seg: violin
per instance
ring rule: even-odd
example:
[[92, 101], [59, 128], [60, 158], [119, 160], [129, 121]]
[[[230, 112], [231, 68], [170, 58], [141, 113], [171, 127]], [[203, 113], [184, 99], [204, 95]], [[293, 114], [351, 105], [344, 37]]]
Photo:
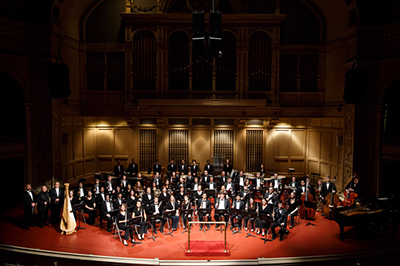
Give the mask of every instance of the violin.
[[[328, 193], [325, 198], [326, 202], [326, 203], [323, 208], [323, 212], [325, 217], [329, 219], [333, 219], [334, 217], [334, 211], [336, 208], [341, 202], [337, 194], [332, 192], [330, 193]], [[335, 184], [336, 179], [336, 175], [334, 178], [333, 184]]]
[[312, 208], [308, 208], [305, 206], [305, 202], [312, 202], [314, 199], [313, 195], [308, 191], [307, 192], [308, 184], [308, 179], [306, 182], [306, 186], [305, 193], [301, 195], [301, 201], [302, 203], [299, 210], [300, 217], [303, 219], [307, 219], [308, 220], [313, 218], [315, 214], [316, 211], [317, 210]]

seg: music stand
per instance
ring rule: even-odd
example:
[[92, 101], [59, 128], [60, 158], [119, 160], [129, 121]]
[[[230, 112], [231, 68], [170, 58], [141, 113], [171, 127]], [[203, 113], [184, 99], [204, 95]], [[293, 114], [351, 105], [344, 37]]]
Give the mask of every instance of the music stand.
[[177, 210], [166, 210], [165, 212], [164, 210], [163, 218], [167, 219], [167, 221], [169, 232], [163, 234], [165, 235], [169, 234], [170, 235], [173, 237], [175, 236], [172, 234], [169, 222], [171, 220], [171, 216], [175, 215], [176, 211]]
[[[305, 201], [304, 203], [306, 210], [307, 213], [309, 208], [311, 209], [315, 209], [317, 208], [317, 204], [314, 202], [309, 201]], [[306, 225], [307, 226], [309, 225], [316, 226], [315, 224], [311, 223], [311, 217], [308, 217], [307, 221], [308, 219], [308, 221]]]
[[[75, 212], [80, 212], [81, 215], [84, 222], [85, 224], [86, 222], [85, 218], [83, 212], [83, 211], [85, 207], [85, 203], [78, 203], [80, 204], [73, 205], [72, 208], [71, 212], [77, 211]], [[87, 229], [85, 228], [80, 226], [80, 219], [78, 219], [78, 227], [77, 225], [76, 230], [83, 229]]]
[[[140, 220], [144, 217], [140, 216], [138, 216], [133, 218], [132, 218], [128, 220], [127, 225], [127, 226], [130, 225], [137, 225], [142, 221]], [[133, 243], [132, 248], [133, 248], [135, 244], [142, 244], [142, 242], [133, 241], [135, 242]]]
[[153, 222], [154, 222], [158, 219], [159, 219], [160, 214], [156, 213], [158, 214], [149, 215], [148, 218], [148, 219], [150, 223], [150, 225], [152, 229], [152, 235], [151, 237], [147, 237], [147, 239], [153, 239], [154, 243], [155, 242], [155, 238], [159, 237], [158, 236], [154, 236], [154, 231]]
[[[240, 209], [235, 209], [234, 208], [230, 209], [231, 218], [233, 216], [241, 216], [243, 213], [244, 212]], [[241, 231], [239, 231], [235, 230], [236, 226], [235, 228], [235, 224], [234, 222], [231, 226], [235, 229], [231, 231], [233, 231], [233, 235], [237, 233], [241, 233]], [[238, 225], [239, 229], [241, 226], [239, 223]], [[233, 223], [233, 218], [232, 221]]]
[[215, 203], [215, 197], [214, 199], [216, 192], [216, 190], [214, 189], [206, 189], [205, 191], [207, 195], [207, 199], [208, 198], [212, 197], [214, 200], [214, 205]]
[[[207, 215], [207, 214], [210, 215], [211, 215], [211, 208], [201, 208], [196, 211], [198, 211], [198, 215], [202, 214], [203, 217]], [[204, 229], [199, 229], [199, 231], [204, 231], [205, 234], [207, 230], [206, 227], [207, 226], [204, 226]]]
[[[230, 209], [215, 209], [214, 211], [216, 212], [214, 213], [224, 217], [224, 222], [225, 220], [225, 216], [228, 214], [229, 210]], [[216, 230], [220, 230], [221, 234], [222, 234], [222, 227], [219, 229]], [[225, 227], [227, 226], [225, 222]]]
[[[193, 210], [191, 209], [181, 209], [180, 213], [181, 217], [185, 215], [192, 215], [193, 218]], [[191, 225], [188, 225], [185, 230], [182, 230], [184, 231], [180, 233], [183, 234], [185, 232], [186, 232], [190, 231], [191, 234], [191, 232], [189, 226]], [[182, 224], [183, 222], [183, 218], [181, 218], [182, 220]]]
[[[254, 212], [255, 213], [251, 212], [245, 212], [247, 211], [243, 212], [243, 220], [245, 217], [249, 217], [247, 218], [255, 220], [256, 218], [256, 213]], [[250, 229], [245, 237], [246, 238], [250, 236], [256, 237], [256, 236], [250, 233]], [[247, 227], [247, 224], [244, 226]], [[255, 228], [250, 228], [253, 229]]]
[[[259, 218], [264, 221], [267, 222], [267, 226], [269, 223], [269, 227], [272, 224], [273, 220], [273, 218], [272, 217], [265, 214], [260, 214], [260, 217]], [[266, 234], [264, 238], [261, 238], [261, 240], [264, 240], [264, 245], [266, 242], [267, 241], [272, 241], [272, 240], [267, 238], [268, 234], [270, 229], [268, 229]]]

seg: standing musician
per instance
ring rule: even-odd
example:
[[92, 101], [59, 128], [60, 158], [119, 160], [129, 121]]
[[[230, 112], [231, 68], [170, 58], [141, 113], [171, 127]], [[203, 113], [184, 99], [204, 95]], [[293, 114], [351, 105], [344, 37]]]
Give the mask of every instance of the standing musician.
[[[269, 228], [270, 224], [267, 221], [261, 220], [259, 217], [255, 220], [256, 231], [257, 235], [259, 235], [261, 230], [262, 232], [262, 236], [266, 235], [265, 234], [265, 230]], [[273, 212], [272, 206], [267, 204], [267, 202], [265, 198], [263, 198], [261, 202], [261, 205], [258, 210], [259, 215], [264, 214], [268, 216], [272, 216], [272, 210]]]
[[117, 213], [117, 217], [116, 221], [117, 221], [118, 228], [125, 231], [124, 240], [123, 244], [126, 246], [128, 245], [127, 242], [128, 241], [130, 235], [132, 243], [136, 242], [135, 241], [133, 237], [133, 230], [132, 226], [127, 224], [129, 215], [125, 204], [124, 204], [119, 207], [119, 212]]
[[297, 190], [297, 195], [299, 199], [303, 193], [304, 195], [307, 191], [308, 194], [310, 192], [308, 188], [307, 188], [304, 180], [302, 180], [301, 179], [300, 184], [297, 189], [296, 192]]
[[272, 239], [273, 241], [276, 237], [275, 229], [276, 227], [280, 227], [279, 233], [280, 235], [280, 241], [282, 241], [285, 233], [286, 231], [286, 227], [288, 212], [288, 210], [284, 208], [282, 203], [281, 200], [278, 204], [278, 207], [275, 208], [273, 213], [274, 219], [274, 221], [271, 226], [272, 234]]
[[228, 181], [227, 180], [226, 172], [224, 171], [221, 172], [220, 181], [223, 185], [224, 184]]
[[86, 211], [89, 215], [89, 217], [87, 221], [87, 224], [92, 225], [94, 224], [96, 213], [97, 212], [96, 208], [96, 204], [93, 196], [92, 195], [92, 191], [88, 191], [88, 195], [85, 200], [85, 213]]
[[179, 210], [180, 206], [173, 195], [170, 195], [170, 199], [165, 206], [165, 209], [168, 210], [172, 210], [176, 211], [175, 214], [176, 215], [171, 216], [172, 224], [172, 231], [176, 231], [177, 229], [178, 224], [179, 220]]
[[23, 199], [24, 219], [24, 223], [25, 229], [29, 229], [29, 226], [33, 226], [33, 217], [35, 206], [35, 195], [32, 191], [31, 188], [31, 184], [27, 184], [26, 187], [26, 189], [23, 193]]
[[171, 159], [169, 164], [168, 165], [167, 170], [167, 174], [168, 176], [172, 176], [173, 173], [176, 173], [177, 169], [177, 165], [175, 164], [174, 159]]
[[[160, 232], [162, 233], [164, 232], [163, 229], [167, 219], [162, 217], [163, 211], [163, 203], [159, 201], [159, 199], [160, 198], [156, 197], [154, 199], [154, 202], [149, 205], [148, 211], [149, 215], [159, 214], [159, 220], [161, 220]], [[152, 228], [154, 229], [154, 233], [157, 234], [157, 230], [155, 224], [156, 221], [152, 221]]]
[[290, 197], [288, 200], [287, 204], [288, 214], [290, 217], [290, 228], [293, 228], [294, 224], [294, 220], [295, 218], [298, 214], [299, 206], [300, 206], [300, 202], [297, 197], [296, 198], [295, 192], [291, 192]]
[[111, 232], [111, 228], [112, 222], [111, 212], [113, 211], [113, 205], [111, 199], [110, 201], [110, 196], [108, 193], [105, 197], [105, 201], [101, 203], [101, 209], [102, 216], [107, 222], [107, 231], [110, 232]]
[[[215, 205], [215, 209], [222, 210], [228, 210], [230, 205], [229, 198], [228, 200], [223, 192], [220, 192], [219, 196], [216, 200]], [[219, 221], [220, 217], [220, 215], [218, 214], [214, 214], [214, 217], [215, 221]], [[227, 223], [229, 219], [229, 214], [227, 214], [223, 216], [226, 223]], [[216, 224], [215, 228], [219, 228], [219, 224]]]
[[[69, 199], [72, 207], [73, 206], [75, 205], [78, 204], [78, 198], [74, 195], [74, 191], [73, 190], [69, 190]], [[74, 209], [73, 214], [75, 218], [76, 221], [77, 215], [77, 211], [75, 210]]]
[[[181, 204], [181, 210], [188, 210], [192, 209], [192, 204], [189, 199], [189, 197], [188, 195], [184, 195], [184, 199], [182, 203]], [[184, 230], [187, 226], [188, 228], [187, 221], [192, 221], [192, 215], [190, 214], [186, 215], [184, 215], [182, 216], [183, 228]]]
[[112, 179], [112, 176], [110, 175], [108, 175], [107, 180], [103, 185], [108, 193], [114, 194], [115, 192], [115, 185]]
[[265, 171], [266, 173], [265, 168], [263, 163], [261, 163], [259, 173], [260, 171], [260, 176], [263, 177], [265, 176]]
[[192, 161], [191, 171], [193, 176], [196, 177], [197, 177], [197, 173], [199, 172], [199, 167], [196, 163], [196, 161], [194, 158]]
[[232, 172], [233, 168], [232, 163], [231, 165], [229, 159], [226, 159], [226, 162], [223, 167], [223, 171], [227, 174], [226, 175], [230, 176], [230, 175]]
[[327, 194], [333, 192], [331, 193], [336, 193], [336, 188], [334, 183], [330, 182], [330, 177], [328, 174], [325, 179], [325, 181], [322, 185], [321, 191], [321, 195], [325, 203], [325, 198]]
[[140, 228], [138, 234], [138, 239], [140, 240], [144, 240], [144, 235], [147, 231], [148, 229], [148, 225], [146, 221], [147, 220], [147, 216], [145, 211], [140, 200], [136, 202], [136, 206], [132, 211], [132, 218], [140, 216], [142, 217], [140, 223], [139, 222]]
[[154, 164], [153, 167], [153, 174], [160, 173], [161, 173], [162, 167], [159, 163], [158, 159], [156, 159]]
[[39, 219], [39, 227], [43, 228], [44, 225], [47, 225], [48, 212], [50, 199], [49, 194], [47, 191], [47, 189], [46, 185], [42, 185], [41, 190], [41, 192], [37, 195], [36, 199], [37, 203], [37, 208]]
[[187, 175], [188, 173], [188, 167], [185, 162], [185, 160], [181, 160], [181, 165], [179, 167], [179, 171], [180, 175]]
[[213, 173], [213, 166], [214, 165], [210, 164], [210, 160], [208, 158], [207, 163], [204, 167], [204, 171], [206, 171], [212, 175]]
[[[245, 206], [245, 211], [247, 212], [254, 213], [258, 212], [258, 209], [256, 204], [253, 198], [251, 196]], [[254, 224], [255, 220], [246, 216], [244, 219], [245, 232], [246, 230], [247, 232], [248, 223], [250, 219], [250, 221], [251, 232], [253, 232], [255, 227], [254, 228]]]
[[[233, 200], [232, 207], [232, 209], [235, 209], [244, 211], [245, 209], [245, 204], [241, 199], [241, 195], [238, 193], [235, 200]], [[241, 230], [242, 219], [242, 215], [231, 215], [231, 226], [230, 228], [232, 231], [234, 223], [234, 219], [237, 218], [238, 220], [239, 230]]]
[[120, 164], [120, 160], [117, 160], [117, 165], [114, 166], [114, 173], [117, 177], [121, 178], [121, 177], [124, 173], [124, 166]]
[[[202, 198], [199, 202], [197, 208], [200, 209], [209, 209], [211, 208], [211, 204], [210, 200], [207, 199], [207, 195], [205, 192], [202, 194]], [[209, 214], [206, 214], [205, 216], [201, 214], [199, 214], [199, 221], [203, 221], [208, 220], [206, 221], [211, 221], [211, 218]], [[200, 223], [200, 229], [204, 228], [203, 227], [202, 223], [201, 225]], [[209, 224], [207, 224], [207, 228], [210, 228]]]
[[128, 173], [129, 171], [131, 175], [135, 177], [138, 175], [138, 166], [135, 162], [135, 160], [133, 157], [131, 160], [131, 164], [129, 164], [128, 169]]
[[51, 211], [51, 221], [52, 225], [53, 225], [60, 222], [60, 215], [61, 207], [63, 206], [64, 196], [64, 190], [60, 188], [60, 183], [56, 181], [55, 186], [55, 187], [51, 189], [49, 194], [51, 199], [50, 209]]
[[359, 177], [355, 172], [354, 175], [351, 181], [347, 184], [345, 188], [347, 193], [354, 192], [359, 195], [360, 191]]

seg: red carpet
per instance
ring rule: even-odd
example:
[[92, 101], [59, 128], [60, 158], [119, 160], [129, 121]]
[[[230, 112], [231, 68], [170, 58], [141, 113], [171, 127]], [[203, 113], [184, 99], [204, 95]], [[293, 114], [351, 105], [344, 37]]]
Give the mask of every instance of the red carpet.
[[188, 243], [186, 243], [186, 250], [185, 252], [187, 256], [228, 256], [230, 255], [228, 242], [225, 251], [225, 246], [224, 241], [191, 241], [190, 244], [190, 252], [188, 249]]
[[[133, 258], [169, 260], [202, 260], [206, 258], [197, 253], [186, 256], [187, 233], [181, 234], [181, 228], [174, 232], [174, 236], [158, 234], [156, 241], [149, 239], [144, 240], [142, 245], [138, 245], [125, 247], [113, 234], [106, 231], [105, 224], [102, 228], [81, 223], [85, 230], [81, 230], [69, 236], [61, 235], [59, 227], [44, 226], [44, 228], [32, 227], [27, 231], [19, 226], [19, 218], [22, 214], [22, 205], [3, 215], [0, 222], [0, 243], [6, 245], [20, 246], [34, 249], [94, 255]], [[244, 260], [262, 258], [270, 258], [315, 256], [335, 254], [345, 254], [357, 252], [374, 252], [387, 249], [400, 247], [400, 236], [391, 237], [383, 232], [364, 232], [358, 233], [347, 226], [345, 230], [349, 233], [345, 241], [339, 240], [339, 226], [333, 221], [325, 219], [317, 213], [313, 222], [316, 226], [305, 226], [306, 221], [300, 220], [281, 243], [278, 239], [264, 243], [261, 239], [261, 235], [245, 238], [247, 231], [233, 235], [229, 229], [226, 235], [230, 253], [227, 257], [226, 254], [213, 255], [212, 260]], [[205, 233], [196, 226], [191, 234], [191, 241], [204, 241], [208, 242], [223, 241], [223, 235], [212, 226], [210, 230]]]

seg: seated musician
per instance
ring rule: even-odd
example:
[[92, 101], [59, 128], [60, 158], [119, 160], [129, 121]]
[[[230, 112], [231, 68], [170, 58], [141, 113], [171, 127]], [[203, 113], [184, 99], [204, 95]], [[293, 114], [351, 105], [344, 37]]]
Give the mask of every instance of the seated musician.
[[197, 191], [199, 185], [200, 187], [201, 185], [202, 184], [198, 181], [198, 177], [196, 177], [195, 176], [194, 181], [191, 188], [193, 191]]
[[345, 188], [347, 193], [353, 192], [359, 195], [360, 191], [359, 176], [356, 174], [355, 173], [351, 181], [347, 184]]
[[172, 184], [176, 184], [178, 181], [178, 177], [176, 176], [176, 172], [172, 172], [171, 176], [170, 177], [170, 183]]
[[102, 216], [107, 222], [107, 231], [110, 232], [111, 232], [111, 228], [112, 222], [111, 212], [113, 211], [113, 205], [111, 199], [110, 201], [110, 196], [108, 193], [105, 197], [105, 201], [103, 203], [102, 201], [100, 212], [101, 210]]
[[[71, 207], [79, 203], [81, 202], [78, 202], [78, 197], [74, 195], [74, 190], [69, 190], [69, 198], [71, 205]], [[75, 210], [74, 209], [73, 214], [75, 218], [76, 221], [77, 219], [77, 211]], [[38, 202], [38, 210], [39, 208], [39, 200]], [[97, 202], [96, 203], [97, 205]]]
[[126, 199], [130, 196], [131, 192], [132, 191], [133, 191], [132, 185], [129, 183], [128, 182], [127, 187], [124, 191], [123, 189], [124, 195], [123, 197]]
[[87, 191], [85, 187], [84, 186], [83, 182], [79, 182], [78, 186], [75, 190], [75, 195], [77, 195], [78, 199], [79, 202], [83, 202], [84, 201], [86, 196], [87, 196]]
[[87, 221], [87, 224], [92, 225], [94, 224], [96, 213], [97, 212], [96, 208], [96, 204], [93, 196], [91, 191], [88, 191], [88, 194], [85, 200], [85, 213], [86, 211], [89, 215], [89, 217]]
[[124, 174], [123, 173], [121, 180], [119, 180], [119, 184], [118, 185], [124, 193], [126, 191], [129, 183], [128, 179], [127, 181], [127, 176]]
[[140, 181], [137, 181], [135, 184], [134, 188], [133, 188], [135, 192], [135, 196], [139, 198], [141, 198], [144, 191], [142, 185]]
[[[209, 201], [207, 198], [207, 194], [205, 193], [202, 194], [202, 198], [198, 203], [197, 209], [210, 209], [211, 207], [210, 199]], [[200, 213], [199, 214], [199, 221], [211, 221], [211, 218], [209, 214], [204, 215]], [[202, 223], [201, 225], [200, 223], [200, 229], [204, 228], [203, 227]], [[209, 224], [207, 224], [207, 228], [210, 228]]]
[[108, 175], [107, 180], [103, 185], [105, 188], [105, 189], [107, 192], [112, 194], [115, 193], [115, 185], [112, 179], [112, 176], [110, 175]]
[[280, 241], [282, 241], [285, 233], [286, 231], [286, 227], [288, 212], [288, 210], [284, 208], [282, 203], [281, 200], [278, 204], [278, 207], [275, 208], [273, 213], [274, 221], [271, 226], [272, 234], [272, 239], [273, 241], [276, 237], [275, 227], [280, 227], [279, 233], [280, 235]]
[[130, 235], [132, 243], [136, 242], [135, 241], [133, 237], [133, 230], [132, 226], [127, 224], [128, 220], [129, 216], [130, 217], [126, 208], [125, 204], [124, 204], [119, 207], [119, 212], [117, 213], [117, 217], [116, 219], [119, 230], [120, 229], [125, 231], [124, 239], [123, 243], [126, 247], [128, 245], [127, 242], [128, 241]]
[[267, 203], [271, 205], [276, 206], [278, 205], [278, 195], [277, 193], [271, 185], [268, 189], [268, 192], [265, 193], [264, 197], [267, 201]]
[[193, 177], [191, 172], [190, 171], [187, 173], [186, 182], [187, 185], [186, 185], [188, 189], [191, 189], [194, 182], [194, 177]]
[[142, 199], [143, 205], [146, 209], [153, 201], [154, 199], [154, 196], [152, 192], [151, 187], [147, 187], [146, 189], [146, 193], [142, 195]]
[[282, 187], [282, 182], [279, 178], [278, 180], [278, 173], [274, 173], [274, 175], [271, 181], [270, 182], [270, 186], [272, 185], [273, 188], [275, 190], [273, 191], [280, 192]]
[[[245, 205], [244, 201], [241, 200], [241, 196], [240, 193], [238, 193], [233, 201], [232, 205], [232, 209], [235, 209], [244, 211], [245, 209]], [[231, 225], [230, 229], [232, 230], [233, 229], [234, 221], [235, 218], [238, 219], [238, 223], [239, 230], [241, 230], [242, 216], [243, 215], [231, 215]]]
[[[215, 209], [222, 210], [228, 210], [230, 205], [230, 203], [229, 198], [228, 200], [223, 192], [220, 192], [217, 199], [216, 200], [215, 205]], [[219, 221], [220, 217], [220, 215], [218, 214], [214, 214], [214, 217], [215, 221]], [[227, 223], [229, 219], [229, 213], [227, 213], [224, 217], [225, 222]], [[219, 224], [217, 224], [215, 228], [219, 228]]]
[[179, 189], [181, 188], [179, 187], [184, 187], [185, 192], [186, 191], [187, 185], [186, 181], [182, 178], [184, 177], [180, 177], [178, 183], [176, 184], [176, 188]]
[[159, 188], [161, 187], [162, 183], [161, 177], [159, 173], [157, 171], [154, 176], [152, 181], [157, 184], [155, 185]]
[[193, 176], [196, 177], [197, 177], [197, 175], [199, 171], [199, 166], [197, 164], [196, 160], [193, 159], [192, 162], [191, 171]]
[[[159, 199], [158, 197], [155, 197], [153, 203], [151, 203], [148, 209], [149, 216], [150, 215], [159, 214], [159, 220], [161, 220], [160, 232], [162, 233], [164, 232], [163, 229], [167, 219], [162, 217], [163, 211], [163, 204]], [[156, 221], [152, 221], [152, 228], [154, 229], [154, 233], [157, 234], [157, 230], [155, 224]]]
[[298, 182], [297, 184], [296, 178], [297, 177], [293, 176], [291, 181], [288, 185], [288, 187], [291, 187], [295, 189], [298, 187]]
[[184, 197], [186, 194], [185, 189], [186, 188], [182, 186], [179, 189], [179, 191], [176, 195], [176, 199], [180, 205], [181, 203], [182, 205], [183, 200], [184, 202]]
[[300, 202], [298, 198], [296, 197], [295, 192], [291, 192], [290, 197], [287, 204], [288, 214], [290, 217], [290, 228], [293, 228], [294, 224], [294, 220], [297, 215], [298, 215], [298, 211], [300, 204]]
[[121, 193], [122, 195], [123, 200], [124, 198], [124, 194], [126, 194], [122, 191], [121, 190], [121, 189], [118, 185], [116, 188], [115, 186], [115, 191], [112, 196], [112, 199], [115, 200], [117, 199], [119, 194]]
[[103, 187], [103, 188], [105, 187], [100, 184], [100, 179], [96, 178], [95, 181], [95, 183], [93, 185], [93, 193], [96, 195], [100, 193], [100, 188]]
[[210, 175], [209, 175], [207, 170], [205, 170], [202, 175], [201, 177], [201, 181], [202, 183], [206, 183], [210, 182]]
[[241, 200], [245, 202], [247, 202], [248, 198], [251, 197], [251, 192], [249, 188], [248, 189], [248, 185], [245, 184], [243, 187], [243, 188], [240, 192], [241, 196]]
[[251, 184], [249, 179], [245, 179], [245, 186], [247, 186], [247, 187], [251, 193], [252, 193], [252, 192], [254, 188], [255, 187]]
[[137, 224], [141, 227], [140, 228], [138, 234], [138, 239], [140, 240], [144, 240], [144, 234], [147, 233], [148, 227], [148, 225], [146, 221], [147, 220], [147, 216], [145, 211], [143, 207], [142, 208], [142, 204], [139, 200], [138, 202], [137, 200], [135, 208], [133, 208], [132, 213], [132, 218], [140, 216], [142, 217], [140, 223]]
[[95, 194], [95, 200], [96, 204], [100, 206], [103, 201], [104, 203], [105, 199], [105, 189], [104, 187], [100, 187], [100, 192], [97, 194]]
[[228, 177], [228, 180], [226, 184], [225, 183], [225, 188], [229, 196], [230, 195], [232, 197], [236, 196], [235, 195], [235, 185], [232, 181], [232, 178], [230, 177]]
[[[245, 211], [247, 212], [254, 213], [258, 212], [258, 209], [254, 200], [251, 196], [245, 206]], [[248, 225], [249, 221], [250, 223], [251, 232], [253, 232], [255, 227], [254, 228], [254, 224], [255, 220], [246, 216], [244, 219], [244, 225], [246, 232], [247, 230]]]
[[134, 190], [130, 190], [130, 194], [129, 195], [126, 199], [127, 204], [128, 208], [135, 206], [138, 199], [137, 199], [135, 195], [135, 191]]
[[256, 190], [258, 190], [262, 189], [262, 188], [264, 185], [264, 179], [261, 178], [260, 172], [259, 171], [256, 175], [256, 177], [254, 181], [254, 183]]
[[208, 185], [207, 188], [210, 189], [215, 189], [215, 190], [217, 189], [217, 185], [215, 181], [214, 183], [214, 179], [211, 175], [209, 181], [207, 185]]
[[202, 199], [202, 193], [203, 195], [202, 186], [200, 185], [198, 185], [197, 189], [194, 195], [194, 197], [196, 201], [197, 202]]
[[170, 198], [170, 196], [168, 192], [167, 191], [167, 187], [163, 187], [162, 191], [159, 197], [159, 200], [164, 203], [168, 202]]
[[239, 184], [240, 188], [244, 188], [243, 187], [245, 184], [245, 177], [243, 171], [240, 171], [239, 175], [237, 179], [237, 183]]
[[[182, 203], [181, 204], [181, 210], [191, 210], [192, 208], [192, 204], [189, 199], [189, 197], [188, 195], [184, 195], [184, 199]], [[192, 214], [188, 214], [186, 215], [182, 215], [183, 227], [184, 230], [187, 226], [187, 221], [191, 221], [192, 219]]]
[[172, 223], [171, 228], [172, 226], [172, 231], [176, 231], [177, 229], [178, 224], [179, 220], [179, 210], [180, 206], [178, 202], [176, 201], [174, 196], [172, 195], [170, 195], [170, 199], [165, 206], [165, 210], [172, 210], [176, 211], [175, 214], [176, 215], [171, 216]]
[[122, 192], [119, 192], [117, 197], [114, 201], [114, 209], [119, 209], [119, 208], [121, 205], [126, 203], [126, 201], [124, 200], [122, 196]]
[[[259, 218], [261, 217], [258, 217], [255, 221], [256, 232], [258, 236], [262, 230], [262, 236], [266, 235], [265, 234], [265, 230], [269, 228], [270, 224], [266, 221]], [[267, 202], [265, 198], [263, 198], [261, 202], [261, 205], [258, 210], [259, 215], [263, 215], [262, 214], [269, 216], [272, 216], [272, 212], [273, 210], [272, 206], [267, 204]]]

